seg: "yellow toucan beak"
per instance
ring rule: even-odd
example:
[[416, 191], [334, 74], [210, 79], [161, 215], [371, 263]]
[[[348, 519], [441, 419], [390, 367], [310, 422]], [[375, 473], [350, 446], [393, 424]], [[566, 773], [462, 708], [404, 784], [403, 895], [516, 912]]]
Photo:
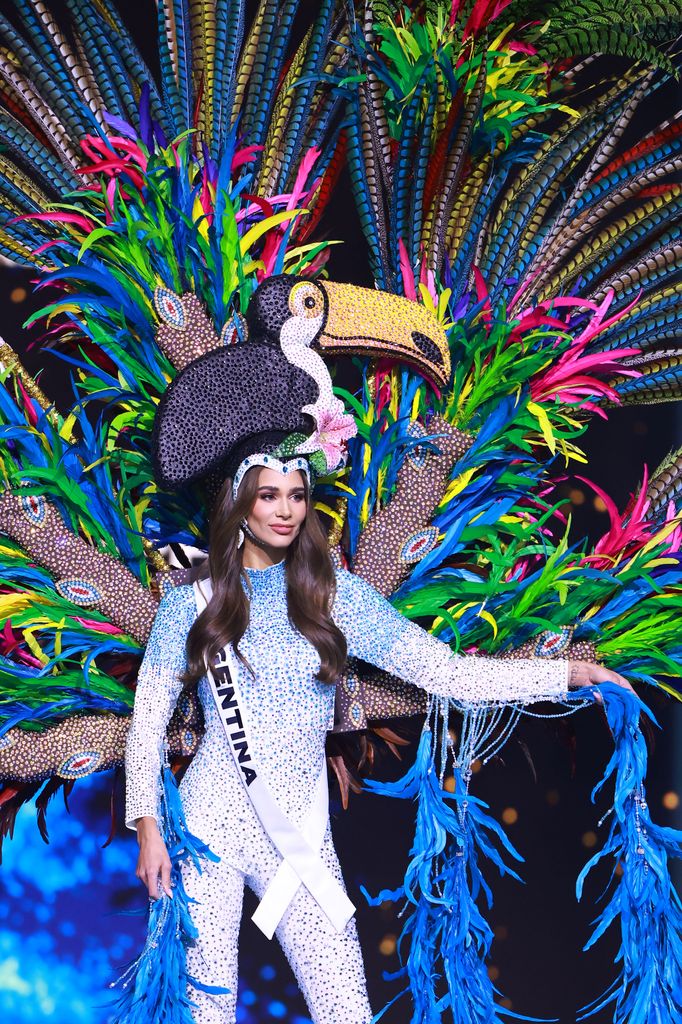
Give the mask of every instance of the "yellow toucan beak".
[[425, 309], [417, 303], [390, 293], [326, 281], [315, 281], [316, 285], [325, 293], [327, 300], [327, 313], [324, 325], [316, 341], [323, 351], [335, 354], [352, 354], [382, 356], [411, 364], [433, 383], [441, 387], [448, 385], [451, 371], [451, 360], [445, 332], [439, 322]]

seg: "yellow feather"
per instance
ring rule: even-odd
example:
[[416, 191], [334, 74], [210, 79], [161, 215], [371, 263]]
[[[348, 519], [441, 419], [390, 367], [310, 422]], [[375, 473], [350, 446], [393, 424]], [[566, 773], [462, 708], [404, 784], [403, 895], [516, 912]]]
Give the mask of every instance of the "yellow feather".
[[243, 49], [236, 80], [235, 95], [232, 112], [231, 123], [235, 121], [242, 108], [246, 89], [250, 79], [263, 21], [263, 13], [267, 0], [261, 0], [245, 45]]
[[73, 436], [73, 428], [78, 418], [75, 413], [70, 413], [63, 422], [59, 431], [60, 437], [67, 441], [71, 441]]
[[369, 518], [369, 491], [365, 496], [364, 500], [362, 505], [360, 518], [363, 526], [366, 525]]
[[658, 679], [657, 682], [657, 686], [669, 695], [675, 698], [679, 701], [682, 701], [682, 695], [672, 687]]
[[14, 254], [23, 258], [25, 262], [34, 264], [35, 262], [31, 249], [14, 239], [4, 230], [0, 230], [0, 240], [5, 247]]
[[289, 221], [295, 217], [310, 212], [306, 207], [292, 210], [280, 212], [259, 222], [246, 232], [240, 241], [240, 251], [243, 258], [246, 254], [250, 247], [268, 231], [280, 224]]
[[31, 606], [33, 602], [31, 595], [19, 593], [11, 593], [0, 596], [0, 619], [7, 619], [25, 610]]
[[63, 632], [65, 625], [65, 618], [62, 618], [59, 623], [56, 624], [56, 629], [54, 639], [54, 644], [55, 654], [58, 658], [62, 652], [62, 644]]
[[294, 98], [293, 86], [298, 78], [305, 59], [312, 28], [309, 28], [296, 54], [280, 88], [270, 121], [270, 126], [264, 147], [265, 155], [256, 191], [260, 195], [268, 196], [273, 195], [282, 161], [280, 151], [281, 144]]
[[265, 263], [261, 260], [247, 261], [243, 266], [243, 271], [245, 276], [252, 274], [259, 270], [265, 272]]
[[316, 510], [323, 512], [336, 522], [338, 525], [343, 526], [345, 519], [339, 512], [332, 508], [322, 501], [317, 501], [313, 504]]
[[[285, 272], [288, 272], [286, 268], [295, 263], [308, 252], [318, 247], [319, 243], [311, 243], [305, 245], [299, 246], [287, 251], [285, 258]], [[339, 244], [343, 244], [342, 240], [325, 241], [325, 247]]]
[[544, 409], [538, 404], [533, 402], [529, 402], [527, 407], [529, 412], [538, 420], [541, 432], [552, 454], [556, 454], [556, 439], [548, 416]]
[[446, 504], [467, 487], [473, 477], [476, 471], [475, 467], [467, 470], [460, 474], [448, 484], [444, 495], [440, 504]]
[[495, 619], [492, 614], [482, 609], [477, 613], [477, 617], [482, 618], [490, 624], [493, 630], [493, 636], [496, 637], [498, 633], [497, 623]]
[[33, 630], [41, 627], [35, 626], [33, 627], [24, 629], [22, 632], [23, 638], [32, 654], [39, 660], [42, 665], [48, 664], [49, 659], [42, 650], [38, 642], [33, 634]]
[[195, 195], [192, 211], [192, 219], [203, 239], [208, 242], [208, 222], [201, 202], [199, 197]]
[[17, 552], [12, 548], [1, 543], [0, 544], [0, 556], [16, 557], [18, 553], [23, 558], [27, 559], [28, 557], [25, 553], [21, 551]]
[[682, 520], [682, 515], [678, 515], [667, 523], [640, 549], [641, 553], [647, 553], [665, 541], [676, 528], [679, 527]]
[[356, 496], [356, 493], [353, 488], [352, 488], [346, 484], [341, 480], [337, 480], [335, 486], [340, 489], [352, 496]]

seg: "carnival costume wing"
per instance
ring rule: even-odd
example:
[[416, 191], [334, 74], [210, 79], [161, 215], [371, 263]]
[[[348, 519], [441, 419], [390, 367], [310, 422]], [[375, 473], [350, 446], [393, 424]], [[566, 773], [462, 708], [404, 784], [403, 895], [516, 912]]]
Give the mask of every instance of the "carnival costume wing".
[[[322, 474], [316, 493], [336, 557], [457, 650], [512, 656], [595, 656], [631, 677], [675, 691], [682, 649], [668, 623], [680, 610], [680, 454], [673, 455], [620, 513], [608, 499], [610, 530], [592, 550], [571, 544], [561, 527], [557, 477], [581, 455], [577, 442], [592, 415], [616, 415], [619, 403], [670, 400], [680, 395], [680, 128], [667, 122], [626, 143], [639, 108], [665, 92], [674, 72], [680, 5], [591, 1], [566, 11], [560, 3], [369, 4], [363, 9], [323, 0], [300, 43], [293, 27], [299, 4], [263, 1], [249, 26], [244, 4], [159, 3], [158, 78], [149, 71], [116, 10], [95, 0], [67, 0], [64, 25], [38, 0], [16, 0], [16, 20], [1, 19], [0, 253], [40, 271], [42, 285], [55, 288], [44, 311], [46, 361], [58, 355], [72, 367], [74, 398], [59, 411], [7, 346], [2, 351], [2, 658], [2, 828], [9, 831], [18, 807], [37, 792], [41, 827], [49, 796], [81, 775], [120, 764], [138, 664], [162, 588], [173, 583], [164, 552], [206, 544], [206, 521], [185, 476], [152, 484], [154, 453], [163, 462], [163, 438], [153, 432], [154, 416], [239, 360], [245, 374], [266, 365], [287, 373], [297, 400], [277, 428], [334, 450], [341, 433], [329, 411], [329, 366], [344, 355], [356, 358], [359, 388], [334, 392], [356, 419], [345, 468]], [[456, 934], [446, 923], [453, 902], [483, 885], [475, 853], [503, 835], [469, 796], [466, 769], [478, 748], [461, 750], [453, 800], [430, 784], [433, 757], [452, 771], [451, 750], [439, 747], [449, 710], [414, 688], [355, 664], [338, 686], [337, 731], [359, 730], [408, 713], [429, 713], [416, 764], [394, 795], [420, 799], [415, 853], [402, 891], [415, 909], [406, 926], [407, 971], [419, 1021], [462, 1001], [462, 1021], [491, 1020], [493, 993], [482, 965], [491, 935], [471, 896], [467, 928]], [[624, 979], [615, 1019], [625, 1020], [633, 1000], [680, 1015], [679, 926], [663, 874], [648, 871], [645, 912], [659, 913], [656, 961], [679, 966], [644, 992], [636, 971], [652, 933], [624, 937]], [[352, 292], [322, 278], [328, 249], [319, 223], [343, 163], [348, 169], [376, 289]], [[608, 848], [636, 871], [677, 846], [652, 825], [641, 855], [623, 802]], [[637, 728], [614, 696], [610, 721], [620, 744], [619, 793], [643, 795]], [[169, 732], [172, 759], [193, 754], [200, 737], [195, 700], [181, 699]], [[465, 707], [466, 735], [495, 745], [511, 724]], [[630, 58], [620, 78], [601, 70], [603, 52]], [[345, 791], [354, 783], [339, 754], [333, 762]], [[204, 469], [221, 469], [220, 450], [208, 445]], [[427, 823], [440, 820], [450, 843], [440, 847]], [[442, 969], [446, 992], [436, 995], [432, 977]]]
[[[668, 401], [680, 396], [679, 309], [679, 123], [662, 123], [635, 144], [622, 144], [645, 102], [665, 91], [674, 45], [654, 55], [651, 48], [679, 33], [679, 5], [645, 9], [636, 4], [584, 4], [568, 13], [559, 5], [456, 3], [402, 11], [390, 4], [372, 5], [354, 35], [356, 72], [363, 78], [349, 106], [348, 161], [376, 284], [424, 302], [449, 328], [454, 384], [438, 397], [401, 367], [366, 365], [357, 410], [365, 429], [351, 443], [350, 497], [341, 496], [352, 562], [407, 615], [418, 618], [457, 649], [544, 656], [563, 649], [567, 656], [598, 658], [631, 677], [677, 692], [681, 652], [678, 633], [680, 548], [679, 453], [671, 456], [621, 512], [600, 488], [611, 526], [593, 549], [572, 545], [556, 518], [560, 497], [556, 477], [584, 457], [576, 444], [591, 415], [616, 415], [620, 403]], [[404, 900], [409, 911], [401, 937], [403, 972], [417, 1019], [498, 1020], [483, 963], [493, 937], [473, 897], [484, 885], [479, 859], [507, 840], [469, 791], [471, 758], [490, 758], [512, 730], [515, 713], [466, 708], [458, 750], [449, 751], [448, 709], [431, 700], [416, 763], [398, 784], [370, 788], [419, 803], [412, 858], [402, 886], [376, 898]], [[606, 772], [635, 785], [618, 805], [604, 855], [622, 856], [628, 878], [612, 884], [609, 902], [597, 921], [595, 939], [620, 915], [623, 969], [593, 1010], [613, 1003], [614, 1021], [679, 1019], [680, 918], [666, 881], [651, 875], [652, 863], [680, 853], [655, 826], [635, 824], [645, 793], [635, 751], [624, 738], [638, 711], [624, 714], [612, 696], [617, 751]], [[362, 721], [377, 691], [368, 676], [349, 680], [346, 704]], [[589, 54], [611, 50], [646, 59], [614, 81]], [[663, 928], [632, 931], [637, 891]], [[378, 442], [390, 432], [403, 438], [402, 458], [386, 452]], [[397, 557], [387, 573], [380, 554], [387, 534]], [[452, 772], [452, 795], [433, 785], [434, 763], [441, 778]], [[446, 454], [446, 485], [428, 476]], [[424, 472], [418, 499], [413, 480]], [[640, 841], [645, 832], [659, 852]], [[664, 962], [676, 964], [665, 979]]]
[[[280, 271], [312, 272], [324, 257], [325, 246], [303, 237], [319, 218], [338, 167], [339, 100], [313, 80], [294, 94], [289, 88], [293, 75], [329, 72], [347, 59], [342, 46], [332, 43], [333, 5], [324, 3], [305, 43], [292, 53], [291, 36], [295, 5], [264, 4], [247, 32], [244, 8], [226, 3], [198, 13], [172, 3], [159, 6], [159, 80], [151, 75], [115, 8], [99, 3], [70, 3], [68, 24], [58, 24], [47, 7], [26, 2], [16, 5], [17, 23], [2, 17], [2, 219], [0, 248], [10, 260], [39, 268], [53, 285], [46, 342], [66, 357], [75, 379], [74, 408], [60, 416], [8, 347], [3, 352], [4, 573], [4, 755], [3, 830], [11, 829], [17, 807], [45, 784], [40, 809], [62, 782], [121, 762], [137, 667], [159, 598], [153, 575], [168, 568], [158, 550], [169, 544], [196, 545], [204, 530], [202, 514], [186, 496], [160, 491], [152, 485], [151, 438], [155, 408], [176, 372], [197, 357], [245, 335], [242, 311], [261, 277]], [[196, 723], [180, 709], [173, 748], [191, 753]], [[251, 143], [237, 147], [237, 120]], [[301, 204], [309, 199], [307, 227], [301, 226]]]

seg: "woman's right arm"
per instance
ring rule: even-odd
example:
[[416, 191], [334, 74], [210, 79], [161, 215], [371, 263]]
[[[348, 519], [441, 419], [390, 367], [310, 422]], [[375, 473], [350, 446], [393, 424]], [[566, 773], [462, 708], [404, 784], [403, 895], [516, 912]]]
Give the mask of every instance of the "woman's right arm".
[[158, 827], [161, 786], [161, 772], [166, 729], [183, 685], [180, 678], [186, 667], [185, 640], [197, 612], [191, 588], [179, 587], [169, 591], [160, 603], [138, 677], [132, 723], [126, 742], [126, 826], [137, 831], [140, 850], [137, 874], [146, 886], [152, 899], [158, 896], [158, 878], [170, 896], [170, 861]]

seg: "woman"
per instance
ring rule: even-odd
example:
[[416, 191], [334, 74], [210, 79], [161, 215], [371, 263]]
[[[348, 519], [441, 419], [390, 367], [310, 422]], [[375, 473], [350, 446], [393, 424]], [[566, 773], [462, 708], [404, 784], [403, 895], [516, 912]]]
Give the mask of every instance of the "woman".
[[[137, 873], [153, 899], [164, 893], [171, 898], [170, 861], [157, 826], [158, 780], [166, 725], [184, 684], [198, 680], [207, 726], [201, 746], [180, 786], [188, 827], [221, 858], [198, 874], [191, 865], [182, 872], [200, 939], [188, 952], [188, 973], [203, 985], [228, 987], [229, 995], [192, 990], [197, 1024], [232, 1024], [235, 1020], [238, 936], [244, 883], [262, 900], [255, 917], [267, 935], [274, 927], [315, 1021], [321, 1024], [367, 1024], [371, 1019], [360, 950], [331, 837], [326, 802], [325, 737], [334, 720], [334, 685], [348, 655], [360, 658], [434, 693], [452, 696], [462, 703], [559, 699], [568, 690], [610, 681], [629, 686], [621, 676], [593, 664], [542, 659], [500, 660], [453, 655], [449, 647], [408, 620], [363, 581], [342, 569], [334, 571], [323, 531], [310, 500], [309, 464], [302, 458], [282, 461], [262, 452], [243, 459], [221, 490], [213, 512], [208, 565], [210, 581], [200, 584], [208, 607], [197, 617], [196, 591], [187, 585], [172, 589], [161, 604], [139, 678], [126, 762], [128, 779], [127, 821], [137, 828], [140, 850]], [[205, 677], [206, 662], [220, 665], [220, 651], [232, 651], [231, 673], [240, 695], [236, 706], [232, 687], [219, 687]], [[258, 810], [247, 773], [262, 777], [281, 817], [268, 829], [267, 811]], [[309, 862], [293, 872], [283, 860], [281, 834], [288, 824], [297, 855]]]

